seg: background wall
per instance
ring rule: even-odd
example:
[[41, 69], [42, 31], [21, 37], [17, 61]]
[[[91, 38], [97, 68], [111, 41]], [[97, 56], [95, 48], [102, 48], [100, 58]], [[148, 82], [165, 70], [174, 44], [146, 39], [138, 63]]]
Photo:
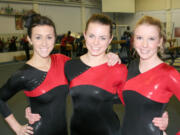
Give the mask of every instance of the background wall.
[[102, 0], [102, 11], [105, 12], [114, 12], [129, 13], [134, 13], [135, 11], [135, 0], [110, 0], [112, 1], [108, 0]]
[[[39, 4], [38, 7], [39, 13], [43, 15], [45, 15], [51, 18], [55, 23], [58, 35], [59, 34], [65, 33], [69, 30], [73, 31], [74, 32], [82, 32], [82, 26], [81, 28], [82, 23], [81, 12], [81, 7], [79, 6], [67, 6], [55, 5], [51, 5]], [[15, 17], [13, 16], [0, 15], [0, 34], [15, 33], [25, 33], [25, 30], [16, 30], [15, 27]], [[0, 3], [0, 9], [3, 8], [7, 7], [9, 4], [9, 7], [14, 7], [12, 8], [20, 11], [25, 10], [29, 10], [33, 9], [33, 4], [7, 3]], [[93, 7], [85, 7], [85, 16], [84, 21], [86, 21], [89, 17], [93, 13], [101, 12], [101, 9]]]
[[161, 10], [165, 9], [166, 5], [166, 0], [136, 0], [135, 3], [136, 7], [135, 5], [136, 9], [136, 13], [138, 11], [142, 11], [157, 10]]
[[[13, 33], [22, 33], [25, 31], [23, 30], [16, 30], [15, 27], [15, 16], [0, 15], [0, 34]], [[10, 7], [12, 7], [17, 10], [22, 11], [23, 9], [28, 10], [32, 9], [32, 4], [9, 4]], [[8, 4], [6, 3], [0, 3], [0, 9], [3, 8], [8, 7]]]
[[67, 7], [47, 5], [40, 5], [39, 8], [39, 13], [40, 13], [49, 17], [55, 22], [57, 33], [65, 33], [69, 30], [73, 31], [74, 32], [80, 32], [81, 30], [81, 11], [79, 7]]
[[[180, 27], [180, 19], [176, 19], [180, 17], [180, 1], [178, 0], [136, 0], [135, 5], [136, 13], [112, 12], [103, 12], [106, 14], [110, 16], [117, 25], [125, 26], [129, 25], [132, 30], [135, 24], [135, 23], [138, 19], [144, 15], [148, 15], [153, 16], [158, 18], [163, 22], [167, 24], [167, 26], [166, 30], [170, 38], [174, 31], [174, 27]], [[83, 32], [85, 25], [87, 19], [94, 13], [98, 13], [102, 12], [100, 7], [90, 6], [92, 7], [78, 5], [80, 6], [57, 5], [49, 4], [49, 5], [41, 3], [35, 8], [38, 8], [39, 13], [40, 13], [49, 17], [54, 21], [56, 26], [57, 32], [59, 34], [66, 33], [69, 29], [73, 32]], [[15, 27], [15, 18], [14, 16], [10, 16], [0, 15], [0, 37], [2, 34], [6, 36], [10, 34], [16, 34], [22, 35], [22, 33], [25, 33], [25, 30], [16, 30]], [[34, 8], [32, 3], [14, 3], [11, 2], [7, 3], [0, 3], [0, 8], [9, 6], [15, 8], [13, 9], [21, 11], [24, 10], [29, 10]], [[118, 26], [117, 31], [119, 31], [117, 35], [119, 40], [119, 38], [125, 29], [125, 27], [119, 27]], [[123, 3], [123, 1], [120, 2], [122, 3], [117, 3], [118, 7], [123, 6], [127, 9], [129, 8], [127, 6], [126, 8], [127, 2]], [[90, 1], [83, 0], [83, 4], [91, 4], [94, 2]], [[111, 7], [115, 4], [111, 2], [107, 4]], [[107, 0], [104, 0], [101, 2], [106, 1], [107, 3]]]

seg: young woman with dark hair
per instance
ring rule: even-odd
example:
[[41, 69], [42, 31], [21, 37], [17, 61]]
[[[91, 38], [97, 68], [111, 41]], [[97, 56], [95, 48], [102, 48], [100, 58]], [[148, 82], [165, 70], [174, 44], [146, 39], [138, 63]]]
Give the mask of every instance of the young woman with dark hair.
[[[28, 34], [27, 38], [29, 42], [33, 47], [33, 55], [31, 59], [26, 62], [24, 66], [14, 73], [8, 80], [0, 89], [0, 112], [4, 117], [7, 122], [13, 130], [17, 135], [27, 135], [31, 134], [38, 135], [67, 135], [65, 108], [66, 104], [66, 96], [68, 92], [68, 83], [64, 74], [64, 65], [66, 61], [71, 59], [63, 55], [59, 54], [50, 55], [51, 51], [53, 50], [56, 37], [56, 31], [54, 23], [47, 17], [31, 12], [25, 18], [25, 25]], [[42, 116], [40, 120], [34, 124], [30, 125], [22, 125], [17, 122], [9, 108], [5, 102], [8, 100], [18, 92], [21, 90], [23, 90], [26, 96], [28, 97], [30, 106], [33, 113], [38, 113]]]

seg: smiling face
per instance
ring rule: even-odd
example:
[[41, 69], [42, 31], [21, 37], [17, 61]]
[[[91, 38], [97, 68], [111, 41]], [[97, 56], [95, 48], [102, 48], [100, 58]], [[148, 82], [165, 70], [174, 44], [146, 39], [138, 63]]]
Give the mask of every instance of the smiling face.
[[84, 34], [85, 39], [86, 43], [86, 46], [88, 50], [88, 55], [95, 56], [100, 56], [105, 54], [106, 50], [112, 39], [111, 35], [110, 34], [110, 26], [108, 25], [102, 24], [98, 22], [90, 22], [88, 25], [88, 27], [85, 33]]
[[31, 39], [29, 36], [28, 39], [29, 43], [33, 45], [34, 53], [34, 54], [32, 55], [37, 56], [44, 58], [48, 57], [51, 51], [53, 50], [55, 41], [55, 32], [53, 27], [48, 25], [37, 25], [39, 26], [35, 26], [32, 30]]
[[157, 52], [158, 54], [158, 47], [160, 47], [162, 45], [163, 39], [164, 38], [160, 37], [160, 30], [157, 26], [153, 25], [147, 24], [144, 23], [136, 27], [135, 31], [134, 32], [134, 47], [142, 60], [153, 60], [153, 59], [158, 57]]

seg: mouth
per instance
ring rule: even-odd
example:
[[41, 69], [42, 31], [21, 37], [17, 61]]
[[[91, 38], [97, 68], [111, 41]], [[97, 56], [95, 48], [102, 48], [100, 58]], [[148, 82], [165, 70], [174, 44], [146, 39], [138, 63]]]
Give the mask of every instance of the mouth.
[[143, 54], [145, 54], [149, 53], [149, 50], [143, 50], [145, 49], [142, 50], [141, 48], [140, 52]]
[[40, 48], [41, 51], [46, 52], [48, 51], [48, 48]]
[[101, 49], [98, 47], [92, 47], [93, 52], [94, 51], [97, 51]]

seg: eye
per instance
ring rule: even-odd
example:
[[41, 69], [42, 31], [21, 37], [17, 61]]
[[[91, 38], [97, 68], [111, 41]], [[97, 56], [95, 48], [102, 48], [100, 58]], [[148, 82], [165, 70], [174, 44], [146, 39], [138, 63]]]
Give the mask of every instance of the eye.
[[92, 38], [95, 36], [91, 34], [87, 37]]
[[153, 41], [154, 40], [156, 39], [153, 37], [148, 38]]
[[42, 38], [39, 36], [34, 37], [38, 40]]
[[51, 36], [46, 37], [50, 40], [54, 37]]
[[104, 37], [99, 38], [102, 40], [106, 40], [106, 38]]
[[138, 40], [141, 40], [143, 38], [140, 36], [136, 36], [137, 41]]

